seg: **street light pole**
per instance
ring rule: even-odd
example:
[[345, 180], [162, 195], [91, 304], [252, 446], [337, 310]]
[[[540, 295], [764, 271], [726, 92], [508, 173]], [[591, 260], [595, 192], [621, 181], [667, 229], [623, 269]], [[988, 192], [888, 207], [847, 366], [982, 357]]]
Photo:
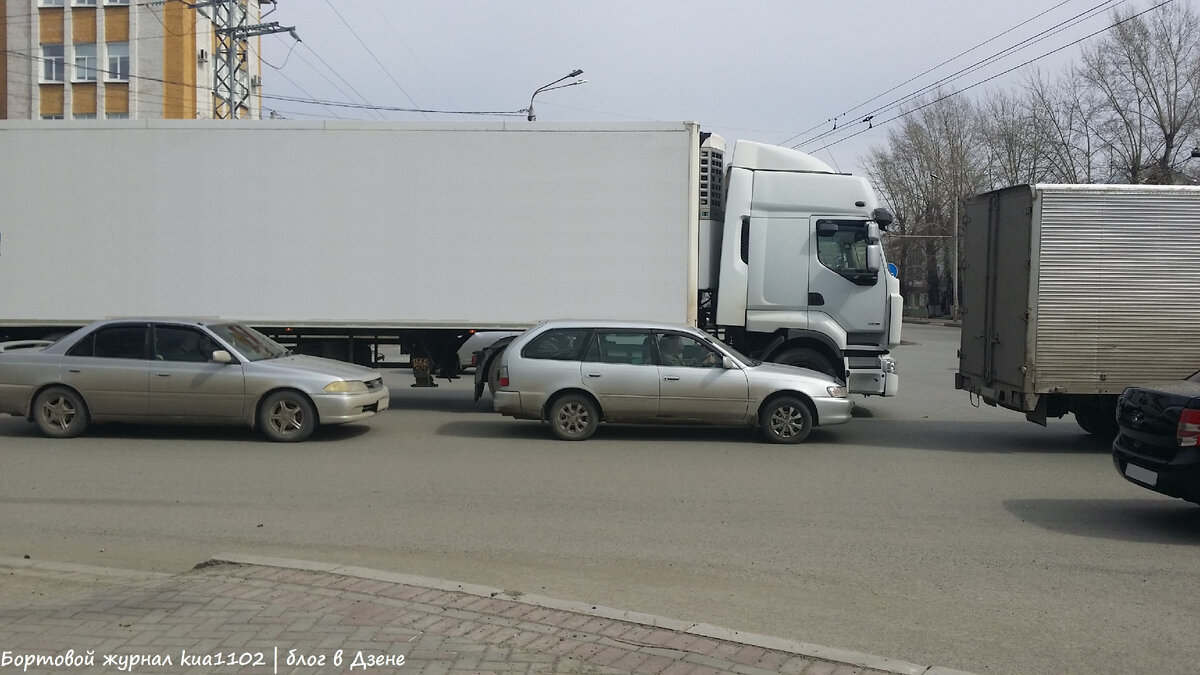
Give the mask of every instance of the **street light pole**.
[[530, 103], [527, 109], [527, 121], [533, 121], [537, 119], [533, 108], [534, 99], [538, 94], [548, 90], [561, 88], [585, 83], [586, 79], [558, 86], [554, 86], [566, 79], [579, 76], [584, 72], [580, 69], [576, 69], [568, 74], [535, 90], [531, 96]]
[[[952, 190], [953, 208], [952, 236], [953, 244], [952, 285], [951, 293], [953, 300], [951, 307], [951, 317], [954, 321], [959, 319], [959, 237], [958, 233], [959, 225], [959, 202], [957, 190]], [[945, 187], [945, 183], [939, 175], [931, 172], [929, 175]]]

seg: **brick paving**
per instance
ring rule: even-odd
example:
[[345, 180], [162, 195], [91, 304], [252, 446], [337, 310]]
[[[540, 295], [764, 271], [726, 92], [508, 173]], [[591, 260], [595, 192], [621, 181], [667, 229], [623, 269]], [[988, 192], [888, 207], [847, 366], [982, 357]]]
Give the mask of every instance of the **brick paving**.
[[[886, 673], [944, 674], [948, 671], [671, 620], [442, 582], [418, 585], [409, 577], [344, 568], [304, 569], [280, 565], [213, 562], [179, 575], [131, 575], [116, 582], [110, 578], [90, 592], [69, 598], [0, 600], [0, 673], [242, 673], [420, 673], [429, 675], [548, 673], [699, 675], [720, 674], [882, 675]], [[93, 662], [80, 661], [90, 650]]]

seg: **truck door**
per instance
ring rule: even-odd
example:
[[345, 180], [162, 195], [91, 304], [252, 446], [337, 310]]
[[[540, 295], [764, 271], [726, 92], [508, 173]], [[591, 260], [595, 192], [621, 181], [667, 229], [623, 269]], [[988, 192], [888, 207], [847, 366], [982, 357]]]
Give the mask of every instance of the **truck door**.
[[886, 345], [884, 318], [887, 314], [887, 289], [882, 277], [886, 270], [869, 271], [867, 256], [869, 224], [865, 220], [814, 216], [811, 220], [810, 236], [814, 237], [815, 246], [810, 247], [809, 284], [809, 308], [829, 315], [846, 331], [849, 344]]

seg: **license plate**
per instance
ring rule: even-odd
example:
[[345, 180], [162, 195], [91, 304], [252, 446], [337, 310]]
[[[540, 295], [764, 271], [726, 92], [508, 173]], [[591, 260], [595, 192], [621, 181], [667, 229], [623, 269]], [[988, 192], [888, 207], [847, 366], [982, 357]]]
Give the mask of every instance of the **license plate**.
[[1126, 467], [1125, 472], [1125, 476], [1142, 483], [1152, 486], [1156, 485], [1158, 476], [1157, 472], [1129, 463]]

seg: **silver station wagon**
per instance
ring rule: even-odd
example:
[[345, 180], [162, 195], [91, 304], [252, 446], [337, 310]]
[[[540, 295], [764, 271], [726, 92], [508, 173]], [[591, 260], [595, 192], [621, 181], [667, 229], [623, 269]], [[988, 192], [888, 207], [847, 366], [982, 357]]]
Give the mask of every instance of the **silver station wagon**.
[[549, 321], [530, 329], [515, 339], [501, 355], [493, 403], [496, 411], [515, 418], [548, 421], [554, 434], [562, 440], [584, 440], [593, 434], [601, 420], [615, 423], [690, 424], [758, 426], [767, 440], [777, 443], [799, 443], [807, 438], [813, 426], [842, 424], [850, 420], [854, 405], [842, 383], [817, 371], [753, 360], [703, 332], [689, 327], [643, 322]]
[[150, 423], [243, 424], [258, 428], [272, 441], [303, 441], [318, 424], [342, 424], [365, 419], [389, 407], [389, 392], [377, 371], [352, 364], [312, 357], [292, 355], [287, 349], [246, 325], [182, 320], [124, 319], [101, 321], [80, 329], [43, 349], [27, 348], [0, 353], [0, 413], [27, 417], [47, 436], [64, 438], [82, 435], [93, 422], [117, 421]]

